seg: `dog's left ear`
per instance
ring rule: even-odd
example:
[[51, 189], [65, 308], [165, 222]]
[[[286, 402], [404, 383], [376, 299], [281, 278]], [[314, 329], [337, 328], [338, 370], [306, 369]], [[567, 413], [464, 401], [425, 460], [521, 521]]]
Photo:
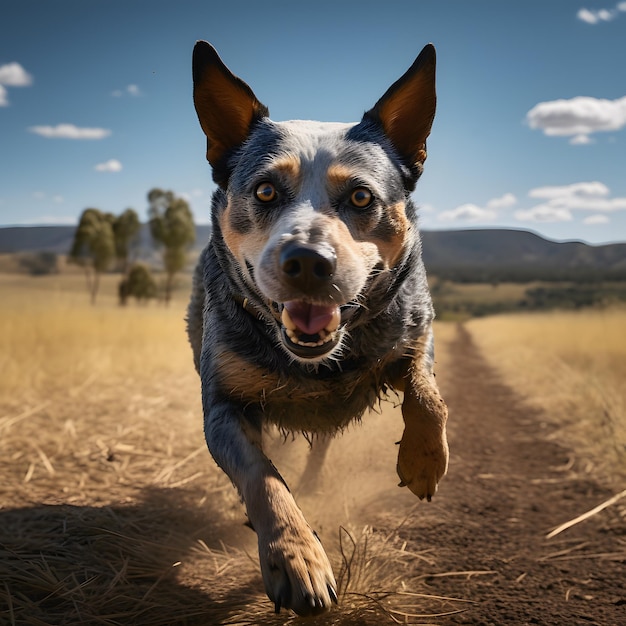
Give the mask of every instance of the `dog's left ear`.
[[375, 121], [381, 125], [385, 133], [406, 163], [410, 167], [417, 177], [421, 174], [426, 156], [426, 140], [430, 132], [435, 115], [436, 103], [435, 76], [436, 58], [435, 47], [429, 43], [423, 49], [409, 70], [397, 81], [392, 85], [372, 109], [365, 114], [365, 118]]
[[207, 159], [212, 166], [215, 182], [225, 186], [227, 178], [227, 161], [229, 154], [246, 140], [255, 122], [269, 115], [268, 109], [258, 100], [249, 86], [230, 71], [222, 61], [214, 48], [206, 41], [197, 41], [193, 53], [193, 95], [195, 108], [202, 128], [207, 138]]

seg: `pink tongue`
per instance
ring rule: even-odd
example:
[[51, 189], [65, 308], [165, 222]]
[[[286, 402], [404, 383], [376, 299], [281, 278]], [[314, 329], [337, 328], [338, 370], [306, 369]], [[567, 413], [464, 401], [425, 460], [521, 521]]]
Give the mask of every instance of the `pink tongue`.
[[314, 335], [326, 327], [331, 322], [336, 306], [323, 306], [311, 304], [300, 301], [289, 301], [284, 304], [290, 317], [299, 330], [303, 333], [310, 335]]

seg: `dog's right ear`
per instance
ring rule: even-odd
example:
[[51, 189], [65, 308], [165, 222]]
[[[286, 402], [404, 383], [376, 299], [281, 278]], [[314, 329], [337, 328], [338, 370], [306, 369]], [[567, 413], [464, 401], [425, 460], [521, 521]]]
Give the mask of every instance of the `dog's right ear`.
[[207, 138], [207, 159], [212, 166], [215, 182], [223, 186], [227, 183], [226, 160], [229, 154], [246, 140], [254, 123], [260, 119], [269, 115], [268, 108], [259, 102], [249, 86], [243, 81], [231, 73], [222, 61], [214, 48], [206, 41], [198, 41], [194, 47], [192, 68], [193, 72], [193, 95], [195, 108], [202, 128]]

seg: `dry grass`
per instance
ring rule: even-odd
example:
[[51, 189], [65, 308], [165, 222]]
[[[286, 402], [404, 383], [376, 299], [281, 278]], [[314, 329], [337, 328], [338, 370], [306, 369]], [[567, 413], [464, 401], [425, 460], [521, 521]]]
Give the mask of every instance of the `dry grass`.
[[469, 322], [469, 329], [491, 364], [498, 369], [520, 394], [543, 409], [550, 420], [559, 426], [558, 437], [564, 437], [584, 461], [582, 469], [599, 472], [604, 480], [621, 485], [624, 477], [624, 463], [626, 453], [626, 309], [614, 309], [498, 316]]
[[[181, 291], [168, 309], [160, 305], [117, 307], [114, 280], [105, 280], [97, 307], [89, 306], [81, 275], [40, 279], [0, 276], [0, 476], [0, 624], [286, 624], [296, 619], [284, 612], [276, 617], [262, 589], [254, 534], [244, 526], [243, 510], [228, 479], [214, 466], [203, 441], [199, 386], [184, 331], [185, 294]], [[326, 544], [340, 584], [340, 608], [310, 624], [422, 623], [464, 608], [463, 601], [422, 594], [424, 569], [432, 572], [433, 562], [401, 539], [394, 525], [373, 532], [358, 514], [356, 500], [366, 501], [396, 483], [394, 444], [402, 423], [385, 424], [387, 408], [372, 424], [375, 435], [363, 428], [347, 434], [346, 444], [330, 447], [331, 462], [349, 477], [341, 489], [327, 481], [324, 508], [314, 495], [300, 503]], [[302, 470], [307, 445], [299, 441], [289, 444], [280, 461], [288, 480], [293, 482]], [[408, 512], [415, 502], [409, 493], [399, 492], [393, 510]], [[390, 439], [385, 458], [366, 446], [379, 448], [381, 436]]]

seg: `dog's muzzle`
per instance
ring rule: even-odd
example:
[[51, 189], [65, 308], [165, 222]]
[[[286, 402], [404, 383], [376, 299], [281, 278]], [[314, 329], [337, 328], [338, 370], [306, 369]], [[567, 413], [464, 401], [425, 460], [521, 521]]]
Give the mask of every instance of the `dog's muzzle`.
[[336, 256], [331, 249], [289, 241], [280, 252], [279, 265], [282, 283], [296, 297], [284, 303], [281, 317], [283, 342], [289, 351], [303, 359], [320, 358], [333, 350], [340, 340], [341, 311], [338, 305], [313, 303], [328, 300], [332, 291], [333, 279], [336, 269]]

